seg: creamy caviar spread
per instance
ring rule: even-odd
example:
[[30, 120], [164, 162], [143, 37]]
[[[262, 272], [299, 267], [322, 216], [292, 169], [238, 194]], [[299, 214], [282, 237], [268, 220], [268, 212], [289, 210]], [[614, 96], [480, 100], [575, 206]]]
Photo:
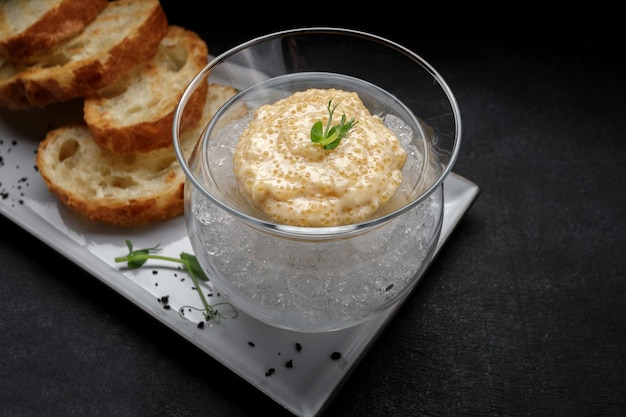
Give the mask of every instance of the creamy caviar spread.
[[[272, 104], [264, 105], [255, 110], [252, 120], [239, 138], [234, 154], [234, 174], [240, 189], [253, 204], [276, 222], [288, 225], [311, 227], [335, 226], [360, 222], [366, 219], [393, 196], [402, 181], [401, 170], [408, 156], [396, 135], [384, 125], [381, 118], [370, 114], [356, 93], [335, 89], [307, 89], [293, 94]], [[336, 105], [331, 125], [339, 123], [343, 114], [357, 122], [336, 148], [330, 151], [311, 141], [311, 128], [320, 119], [325, 127], [329, 117], [329, 99]]]

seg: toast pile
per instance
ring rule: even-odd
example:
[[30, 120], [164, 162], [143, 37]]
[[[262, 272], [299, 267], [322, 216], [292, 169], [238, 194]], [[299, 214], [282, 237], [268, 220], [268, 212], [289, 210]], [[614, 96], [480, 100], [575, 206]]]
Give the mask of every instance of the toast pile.
[[[165, 147], [147, 152], [122, 155], [101, 147], [95, 142], [86, 124], [65, 126], [52, 130], [40, 144], [37, 155], [37, 165], [45, 182], [62, 203], [90, 219], [123, 227], [134, 227], [168, 219], [184, 214], [183, 203], [185, 176], [171, 147]], [[183, 133], [182, 142], [184, 154], [190, 155], [203, 129], [223, 103], [236, 94], [236, 90], [229, 86], [210, 84], [200, 122]]]
[[[158, 0], [5, 0], [0, 3], [0, 108], [20, 111], [78, 99], [83, 100], [83, 123], [55, 128], [39, 143], [36, 165], [45, 183], [63, 204], [91, 220], [124, 227], [135, 227], [176, 217], [184, 213], [183, 197], [185, 178], [174, 153], [171, 131], [175, 108], [188, 83], [208, 62], [208, 46], [195, 32], [169, 24]], [[219, 107], [237, 92], [231, 87], [205, 83], [191, 99], [186, 110], [194, 115], [184, 127], [183, 145], [187, 152], [194, 147], [201, 131]]]

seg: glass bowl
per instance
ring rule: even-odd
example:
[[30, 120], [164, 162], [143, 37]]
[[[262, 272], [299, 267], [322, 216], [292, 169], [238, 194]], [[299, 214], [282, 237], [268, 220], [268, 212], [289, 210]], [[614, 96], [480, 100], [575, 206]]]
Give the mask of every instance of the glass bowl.
[[[348, 29], [316, 27], [281, 31], [250, 40], [214, 58], [191, 82], [182, 96], [174, 116], [173, 133], [175, 152], [187, 179], [185, 186], [185, 220], [194, 253], [215, 288], [237, 309], [269, 325], [298, 332], [317, 332], [337, 330], [357, 325], [394, 306], [412, 290], [430, 263], [438, 243], [443, 217], [443, 182], [457, 159], [461, 137], [460, 113], [455, 97], [444, 80], [428, 62], [405, 47], [376, 35]], [[252, 112], [259, 106], [271, 103], [308, 88], [336, 88], [357, 93], [371, 114], [378, 116], [401, 140], [408, 157], [402, 171], [401, 185], [391, 199], [366, 220], [353, 224], [323, 227], [303, 227], [277, 223], [251, 204], [238, 187], [233, 171], [233, 154], [238, 135], [248, 125]], [[208, 124], [199, 128], [193, 149], [184, 144], [182, 128], [192, 112], [187, 110], [195, 92], [208, 82], [235, 86], [237, 94], [220, 107]]]

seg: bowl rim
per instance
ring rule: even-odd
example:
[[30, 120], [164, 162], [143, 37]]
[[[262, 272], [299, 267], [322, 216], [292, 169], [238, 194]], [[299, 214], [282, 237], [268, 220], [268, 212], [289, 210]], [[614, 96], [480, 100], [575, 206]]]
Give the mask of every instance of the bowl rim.
[[[447, 83], [437, 70], [421, 56], [404, 46], [383, 36], [360, 30], [327, 26], [312, 26], [282, 30], [259, 36], [239, 44], [214, 57], [189, 83], [182, 94], [174, 113], [172, 125], [172, 134], [175, 153], [179, 163], [188, 181], [214, 203], [229, 213], [258, 228], [291, 237], [314, 238], [323, 238], [350, 235], [385, 223], [425, 201], [441, 186], [446, 178], [452, 171], [458, 157], [462, 138], [462, 126], [461, 113], [456, 97]], [[198, 180], [188, 164], [180, 144], [179, 135], [182, 113], [192, 94], [210, 72], [229, 57], [252, 46], [286, 36], [306, 35], [304, 34], [329, 34], [344, 35], [361, 38], [379, 43], [391, 48], [411, 59], [423, 67], [433, 78], [438, 84], [448, 100], [451, 107], [455, 123], [454, 142], [447, 165], [432, 185], [417, 198], [396, 210], [379, 217], [352, 224], [322, 227], [309, 227], [286, 225], [254, 217], [238, 211], [225, 204], [208, 192]]]

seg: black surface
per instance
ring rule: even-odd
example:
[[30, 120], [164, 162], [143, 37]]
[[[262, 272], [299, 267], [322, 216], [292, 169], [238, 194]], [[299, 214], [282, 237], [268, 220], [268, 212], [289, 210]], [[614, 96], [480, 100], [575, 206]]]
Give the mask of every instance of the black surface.
[[[463, 115], [463, 145], [454, 171], [479, 184], [482, 192], [411, 297], [326, 409], [326, 416], [617, 416], [626, 414], [626, 270], [624, 237], [626, 221], [626, 50], [610, 33], [562, 32], [550, 38], [529, 24], [524, 39], [494, 30], [477, 34], [468, 23], [454, 36], [446, 36], [446, 26], [414, 33], [398, 29], [376, 30], [376, 26], [361, 26], [392, 38], [421, 54], [443, 75], [456, 95]], [[0, 217], [0, 338], [0, 416], [226, 416], [289, 415], [285, 410], [167, 328], [6, 219]], [[171, 21], [199, 32], [215, 54], [238, 42], [287, 25], [259, 23], [245, 30], [215, 22], [224, 13], [190, 13], [170, 2], [163, 2]]]

